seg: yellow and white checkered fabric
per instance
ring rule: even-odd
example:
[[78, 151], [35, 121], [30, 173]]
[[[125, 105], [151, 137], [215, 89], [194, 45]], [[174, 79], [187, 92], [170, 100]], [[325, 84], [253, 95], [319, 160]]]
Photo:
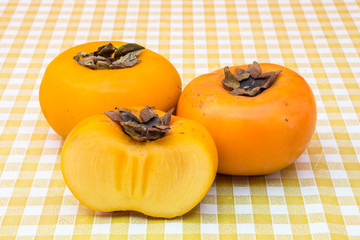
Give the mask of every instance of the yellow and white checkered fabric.
[[[0, 5], [0, 172], [0, 239], [57, 239], [68, 238], [101, 239], [308, 239], [360, 239], [360, 124], [360, 2], [356, 0], [259, 0], [239, 1], [235, 0], [171, 1], [130, 0], [126, 1], [22, 0], [1, 0]], [[39, 86], [47, 65], [58, 54], [71, 46], [95, 40], [120, 40], [139, 43], [167, 57], [175, 66], [181, 75], [184, 85], [196, 76], [229, 65], [250, 63], [254, 60], [276, 63], [290, 67], [304, 76], [312, 88], [317, 101], [318, 117], [316, 132], [306, 152], [292, 165], [286, 169], [268, 176], [252, 177], [235, 177], [219, 175], [209, 192], [199, 205], [182, 217], [168, 220], [151, 218], [135, 212], [122, 212], [103, 214], [91, 211], [76, 200], [64, 183], [60, 169], [60, 155], [64, 141], [49, 126], [40, 111], [38, 99]]]

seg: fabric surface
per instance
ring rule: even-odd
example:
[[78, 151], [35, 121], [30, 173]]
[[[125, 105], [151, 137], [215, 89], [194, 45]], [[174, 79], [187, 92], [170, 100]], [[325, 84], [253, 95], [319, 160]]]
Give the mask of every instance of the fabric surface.
[[[360, 69], [360, 2], [355, 0], [308, 0], [206, 1], [112, 1], [34, 0], [2, 1], [0, 3], [0, 134], [0, 239], [51, 239], [55, 238], [114, 239], [308, 239], [360, 239], [360, 161], [360, 93], [359, 89]], [[60, 155], [64, 141], [49, 126], [41, 112], [38, 99], [39, 86], [46, 67], [53, 58], [66, 49], [78, 44], [98, 40], [120, 40], [138, 43], [167, 57], [175, 66], [181, 75], [184, 86], [196, 76], [230, 65], [250, 64], [254, 60], [284, 65], [300, 73], [311, 86], [317, 101], [318, 118], [316, 131], [308, 148], [296, 162], [284, 170], [267, 176], [251, 177], [235, 177], [219, 175], [205, 198], [189, 214], [173, 219], [160, 219], [148, 217], [135, 212], [97, 213], [79, 203], [66, 186], [60, 170]]]

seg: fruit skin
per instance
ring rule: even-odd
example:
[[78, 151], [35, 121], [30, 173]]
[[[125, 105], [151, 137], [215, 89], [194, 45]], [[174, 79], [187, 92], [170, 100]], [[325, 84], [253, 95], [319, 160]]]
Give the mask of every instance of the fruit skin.
[[[195, 121], [173, 116], [170, 123], [171, 130], [162, 138], [149, 142], [137, 142], [124, 133], [120, 126], [119, 126], [104, 114], [90, 117], [80, 122], [69, 135], [64, 145], [61, 160], [61, 167], [64, 178], [70, 190], [80, 202], [94, 210], [107, 212], [109, 211], [130, 210], [138, 211], [150, 216], [170, 218], [183, 215], [197, 205], [206, 194], [212, 184], [217, 172], [217, 153], [215, 144], [211, 136], [203, 126]], [[132, 113], [139, 114], [139, 108], [132, 108]], [[160, 117], [165, 113], [160, 111], [155, 111]]]
[[[271, 87], [255, 97], [235, 96], [226, 91], [221, 83], [224, 78], [223, 69], [197, 77], [186, 86], [178, 102], [177, 115], [183, 117], [193, 119], [204, 125], [212, 135], [217, 146], [219, 161], [218, 172], [231, 175], [265, 175], [283, 169], [295, 161], [305, 150], [314, 134], [317, 116], [314, 96], [308, 84], [299, 74], [285, 67], [268, 63], [264, 63], [259, 65], [263, 72], [282, 70]], [[247, 65], [230, 67], [234, 74], [236, 67], [247, 69]]]
[[[45, 117], [53, 129], [61, 136], [66, 137], [73, 127], [83, 119], [89, 116], [102, 113], [107, 110], [113, 109], [117, 106], [128, 106], [144, 105], [153, 106], [161, 110], [166, 111], [176, 106], [179, 97], [181, 93], [181, 80], [179, 74], [171, 63], [166, 59], [160, 55], [148, 49], [143, 49], [138, 58], [142, 61], [131, 68], [108, 70], [93, 70], [82, 66], [72, 58], [80, 51], [89, 53], [95, 51], [100, 46], [109, 43], [108, 41], [101, 42], [93, 42], [80, 45], [70, 48], [59, 55], [48, 65], [41, 83], [39, 97], [41, 109]], [[125, 44], [124, 42], [114, 41], [110, 41], [117, 47]]]

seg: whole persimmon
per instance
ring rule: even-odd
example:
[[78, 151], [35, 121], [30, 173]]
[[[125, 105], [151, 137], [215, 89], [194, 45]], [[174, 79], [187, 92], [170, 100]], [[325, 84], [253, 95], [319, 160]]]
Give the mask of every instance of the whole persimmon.
[[93, 42], [80, 45], [71, 48], [58, 55], [47, 67], [40, 86], [39, 98], [42, 112], [52, 128], [61, 136], [66, 137], [73, 127], [83, 119], [92, 115], [102, 113], [108, 109], [112, 109], [118, 105], [125, 106], [148, 105], [166, 111], [176, 106], [179, 97], [181, 93], [181, 80], [177, 71], [171, 63], [162, 56], [137, 44], [114, 41], [110, 42]]
[[80, 202], [94, 210], [106, 212], [112, 211], [131, 210], [138, 211], [150, 216], [170, 218], [183, 215], [197, 205], [206, 194], [212, 184], [217, 172], [217, 153], [216, 146], [209, 132], [200, 124], [192, 120], [179, 117], [171, 116], [171, 111], [166, 113], [148, 107], [144, 108], [135, 107], [127, 109], [120, 109], [89, 117], [82, 121], [71, 131], [64, 144], [61, 160], [61, 167], [64, 178], [70, 190]]
[[217, 146], [219, 161], [218, 172], [231, 175], [264, 175], [283, 169], [295, 161], [305, 150], [314, 134], [317, 115], [315, 99], [311, 89], [305, 80], [297, 73], [285, 67], [268, 63], [259, 64], [255, 61], [253, 64], [221, 69], [198, 77], [191, 81], [185, 88], [179, 99], [177, 111], [178, 116], [193, 119], [204, 125], [212, 135]]

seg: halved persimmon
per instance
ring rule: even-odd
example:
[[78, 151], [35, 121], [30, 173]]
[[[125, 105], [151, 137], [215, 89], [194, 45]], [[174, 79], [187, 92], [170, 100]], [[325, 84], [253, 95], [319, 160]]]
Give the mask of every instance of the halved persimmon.
[[72, 131], [67, 138], [64, 145], [61, 160], [62, 173], [67, 184], [72, 193], [84, 204], [94, 210], [106, 212], [110, 211], [131, 210], [138, 211], [150, 216], [171, 218], [185, 214], [198, 204], [205, 195], [213, 183], [217, 170], [217, 152], [215, 144], [209, 132], [200, 124], [192, 120], [171, 115], [171, 111], [167, 113], [149, 108], [132, 107], [89, 117], [79, 123]]
[[308, 145], [314, 133], [316, 122], [316, 104], [313, 93], [306, 81], [297, 73], [285, 67], [274, 64], [265, 63], [258, 65], [255, 61], [254, 64], [222, 69], [197, 77], [187, 85], [180, 97], [177, 110], [177, 116], [193, 119], [203, 124], [212, 135], [217, 146], [219, 157], [219, 173], [235, 175], [259, 175], [268, 174], [284, 168], [295, 161], [304, 151]]

